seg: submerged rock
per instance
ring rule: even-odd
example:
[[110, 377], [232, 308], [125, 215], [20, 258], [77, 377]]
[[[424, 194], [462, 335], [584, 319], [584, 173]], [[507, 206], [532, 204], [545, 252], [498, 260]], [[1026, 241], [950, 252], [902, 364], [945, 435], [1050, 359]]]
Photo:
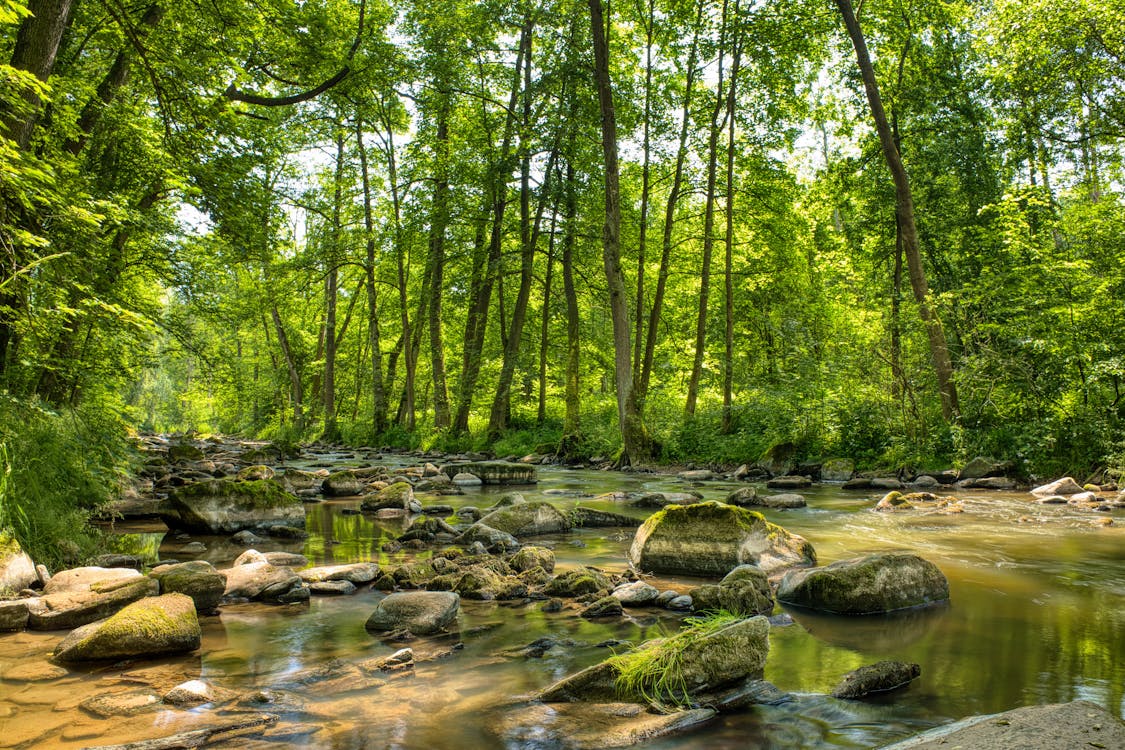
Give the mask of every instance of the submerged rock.
[[331, 497], [354, 496], [361, 494], [364, 486], [356, 472], [348, 470], [331, 473], [322, 480], [321, 488], [324, 494]]
[[887, 660], [853, 670], [846, 675], [831, 692], [832, 697], [848, 699], [860, 698], [870, 694], [894, 690], [905, 686], [920, 675], [921, 670], [918, 664]]
[[278, 484], [271, 480], [240, 482], [221, 480], [212, 480], [182, 487], [171, 492], [160, 517], [171, 529], [211, 534], [232, 534], [244, 529], [261, 530], [281, 526], [305, 526], [305, 509], [298, 498], [288, 493]]
[[772, 489], [803, 489], [811, 486], [811, 482], [808, 477], [797, 475], [787, 475], [775, 477], [767, 481], [766, 486]]
[[642, 607], [654, 604], [660, 593], [656, 588], [643, 581], [636, 581], [618, 586], [610, 595], [619, 600], [624, 607]]
[[653, 711], [642, 705], [631, 703], [583, 703], [579, 704], [530, 704], [504, 717], [498, 727], [497, 746], [538, 748], [562, 747], [578, 750], [629, 747], [672, 734], [686, 731], [710, 721], [717, 713], [711, 709], [691, 709], [666, 713]]
[[346, 581], [356, 584], [361, 584], [371, 582], [378, 576], [380, 569], [379, 564], [366, 562], [359, 563], [314, 567], [299, 571], [298, 576], [307, 583], [334, 581]]
[[778, 600], [784, 603], [837, 614], [857, 615], [882, 613], [947, 602], [949, 598], [948, 580], [935, 565], [913, 554], [896, 553], [874, 555], [835, 562], [823, 568], [790, 571], [782, 578], [777, 593]]
[[200, 647], [201, 633], [193, 600], [182, 594], [173, 593], [147, 599], [131, 604], [106, 620], [85, 625], [71, 632], [55, 649], [54, 658], [58, 661], [67, 662], [129, 658], [187, 652]]
[[648, 572], [704, 576], [723, 576], [740, 564], [754, 563], [768, 574], [787, 567], [815, 564], [815, 552], [811, 544], [803, 538], [767, 521], [758, 513], [722, 503], [709, 502], [685, 506], [669, 506], [651, 516], [640, 528], [629, 551], [630, 562], [640, 570]]
[[431, 635], [440, 632], [456, 619], [459, 610], [460, 596], [454, 592], [431, 591], [413, 591], [390, 594], [380, 601], [365, 625], [368, 631], [384, 632], [404, 629], [415, 635]]
[[546, 585], [543, 592], [550, 597], [564, 597], [571, 598], [608, 590], [612, 585], [608, 577], [595, 568], [585, 567], [584, 568], [569, 570], [562, 573]]
[[413, 488], [408, 482], [398, 481], [385, 487], [372, 496], [364, 499], [360, 507], [366, 511], [374, 511], [386, 509], [396, 509], [407, 510], [415, 499]]
[[620, 514], [580, 506], [576, 506], [566, 514], [575, 527], [586, 528], [611, 528], [618, 527], [635, 528], [641, 525], [642, 520]]
[[590, 619], [609, 617], [620, 617], [623, 613], [623, 609], [622, 602], [617, 598], [613, 596], [605, 596], [593, 602], [581, 611], [580, 615], [585, 618]]
[[[452, 467], [459, 473], [466, 473], [475, 476], [484, 484], [496, 484], [501, 485], [516, 484], [537, 484], [537, 472], [534, 467], [526, 464], [512, 463], [501, 461], [483, 461], [462, 464]], [[458, 484], [457, 476], [454, 476], [453, 482]]]
[[548, 573], [554, 572], [556, 558], [553, 551], [544, 547], [534, 546], [529, 545], [522, 548], [507, 561], [516, 572], [524, 572], [536, 568], [540, 568]]

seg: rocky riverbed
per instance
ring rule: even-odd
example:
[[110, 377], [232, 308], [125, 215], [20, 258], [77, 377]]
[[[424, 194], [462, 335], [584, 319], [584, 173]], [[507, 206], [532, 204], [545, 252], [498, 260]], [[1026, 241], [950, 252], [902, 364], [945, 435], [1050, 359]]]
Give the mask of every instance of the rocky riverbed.
[[[1058, 483], [1027, 492], [984, 476], [858, 477], [831, 475], [852, 485], [814, 483], [816, 472], [767, 477], [758, 466], [725, 473], [688, 469], [676, 476], [542, 466], [538, 456], [503, 462], [484, 456], [409, 455], [313, 448], [292, 456], [263, 444], [153, 438], [142, 484], [117, 511], [122, 554], [70, 572], [38, 570], [14, 555], [9, 589], [27, 592], [0, 605], [0, 716], [0, 747], [111, 745], [197, 731], [233, 746], [366, 747], [374, 735], [388, 747], [689, 745], [799, 747], [877, 746], [969, 714], [1082, 697], [1122, 714], [1125, 648], [1118, 636], [1125, 624], [1120, 495], [1111, 488]], [[648, 676], [628, 682], [638, 663], [633, 653], [680, 670], [671, 689]], [[710, 635], [682, 643], [704, 613], [719, 609], [736, 615]]]

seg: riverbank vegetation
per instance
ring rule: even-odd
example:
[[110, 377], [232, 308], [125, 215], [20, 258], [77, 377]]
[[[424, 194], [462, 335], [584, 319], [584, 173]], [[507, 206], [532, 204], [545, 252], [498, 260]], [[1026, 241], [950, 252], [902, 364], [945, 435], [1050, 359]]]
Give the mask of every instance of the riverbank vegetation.
[[[956, 464], [981, 453], [1011, 460], [1026, 475], [1088, 474], [1123, 462], [1125, 236], [1121, 151], [1125, 122], [1125, 21], [1113, 2], [864, 2], [856, 25], [848, 2], [709, 0], [441, 2], [362, 0], [108, 4], [77, 0], [3, 0], [0, 171], [0, 383], [8, 484], [83, 511], [103, 499], [121, 462], [105, 431], [194, 429], [281, 439], [617, 457], [623, 462], [752, 462], [779, 451], [796, 460], [848, 456], [861, 468]], [[43, 466], [72, 480], [57, 492]]]

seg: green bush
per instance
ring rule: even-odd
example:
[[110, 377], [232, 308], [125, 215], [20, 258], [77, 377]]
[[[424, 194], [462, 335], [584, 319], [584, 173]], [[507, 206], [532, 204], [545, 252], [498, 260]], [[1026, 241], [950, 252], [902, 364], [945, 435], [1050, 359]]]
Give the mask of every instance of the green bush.
[[29, 556], [53, 570], [78, 564], [101, 548], [101, 534], [88, 524], [92, 514], [118, 496], [135, 454], [128, 443], [126, 429], [119, 415], [103, 405], [92, 404], [79, 409], [55, 413], [34, 402], [21, 401], [0, 394], [0, 528], [9, 528]]

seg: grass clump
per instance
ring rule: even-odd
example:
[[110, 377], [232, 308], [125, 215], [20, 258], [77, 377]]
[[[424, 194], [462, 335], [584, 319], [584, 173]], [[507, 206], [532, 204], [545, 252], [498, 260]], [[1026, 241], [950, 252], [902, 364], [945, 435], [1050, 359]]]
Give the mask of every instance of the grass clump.
[[683, 656], [687, 648], [707, 637], [745, 618], [725, 611], [719, 611], [687, 621], [684, 628], [672, 636], [650, 640], [630, 651], [610, 658], [607, 662], [617, 671], [616, 688], [621, 697], [639, 698], [655, 706], [685, 707], [693, 703], [683, 673]]

